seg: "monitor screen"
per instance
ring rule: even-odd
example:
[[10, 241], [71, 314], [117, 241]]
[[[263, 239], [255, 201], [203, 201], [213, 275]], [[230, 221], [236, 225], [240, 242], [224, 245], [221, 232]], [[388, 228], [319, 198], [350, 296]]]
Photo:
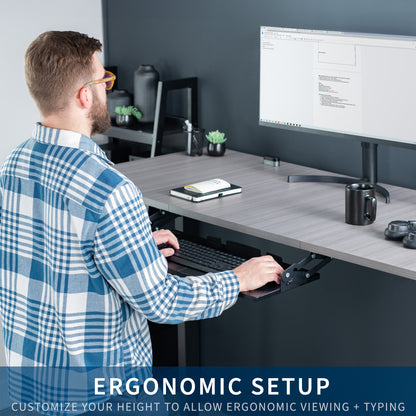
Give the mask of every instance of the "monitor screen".
[[313, 130], [334, 135], [346, 135], [363, 141], [400, 143], [406, 145], [416, 145], [416, 130], [414, 121], [416, 110], [416, 37], [364, 34], [270, 27], [261, 27], [260, 40], [260, 105], [259, 120], [261, 125], [276, 127]]

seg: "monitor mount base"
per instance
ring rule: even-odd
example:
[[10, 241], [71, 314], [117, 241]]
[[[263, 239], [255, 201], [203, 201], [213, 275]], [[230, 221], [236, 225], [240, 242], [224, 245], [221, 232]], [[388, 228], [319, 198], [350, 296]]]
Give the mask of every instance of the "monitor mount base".
[[316, 175], [288, 175], [288, 182], [294, 183], [295, 182], [312, 182], [327, 183], [350, 184], [360, 182], [370, 183], [375, 186], [376, 192], [382, 195], [385, 199], [385, 203], [390, 203], [390, 195], [387, 189], [377, 184], [377, 144], [374, 143], [362, 142], [362, 163], [363, 175], [360, 179], [348, 177]]

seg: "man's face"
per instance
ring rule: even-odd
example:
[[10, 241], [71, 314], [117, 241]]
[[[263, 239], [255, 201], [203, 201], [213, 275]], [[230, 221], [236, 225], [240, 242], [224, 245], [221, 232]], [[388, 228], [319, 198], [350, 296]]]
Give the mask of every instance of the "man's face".
[[[89, 116], [91, 123], [91, 136], [97, 133], [100, 134], [104, 133], [110, 128], [111, 124], [110, 116], [107, 110], [106, 100], [107, 101], [105, 86], [105, 83], [101, 83], [92, 86], [93, 103], [90, 109]], [[95, 53], [93, 57], [94, 79], [99, 79], [104, 77], [105, 71], [96, 53]]]

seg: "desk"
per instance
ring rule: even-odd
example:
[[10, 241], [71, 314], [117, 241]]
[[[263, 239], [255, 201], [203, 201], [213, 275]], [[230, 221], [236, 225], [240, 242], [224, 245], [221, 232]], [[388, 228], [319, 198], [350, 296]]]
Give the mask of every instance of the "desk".
[[[275, 242], [329, 256], [341, 260], [411, 279], [416, 280], [416, 270], [415, 251], [403, 248], [400, 242], [385, 240], [383, 232], [389, 222], [396, 219], [413, 220], [416, 206], [416, 190], [387, 185], [391, 195], [391, 204], [385, 204], [382, 198], [378, 198], [377, 220], [372, 225], [362, 226], [347, 225], [344, 221], [344, 187], [340, 185], [320, 183], [287, 183], [287, 176], [291, 174], [329, 174], [318, 170], [282, 162], [280, 168], [263, 165], [261, 157], [228, 150], [224, 157], [190, 157], [181, 152], [150, 159], [119, 164], [117, 168], [134, 182], [142, 191], [146, 205], [180, 215]], [[193, 203], [169, 196], [169, 190], [190, 183], [215, 178], [219, 177], [243, 187], [243, 193], [225, 198], [197, 203]]]

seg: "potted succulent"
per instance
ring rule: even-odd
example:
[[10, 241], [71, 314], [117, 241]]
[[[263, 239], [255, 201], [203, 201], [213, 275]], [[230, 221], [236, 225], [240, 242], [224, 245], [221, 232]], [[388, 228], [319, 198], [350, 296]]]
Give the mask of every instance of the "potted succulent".
[[210, 131], [206, 136], [206, 137], [208, 141], [207, 151], [208, 155], [213, 156], [221, 156], [224, 154], [225, 150], [225, 143], [227, 139], [224, 133], [217, 130], [215, 131]]
[[142, 116], [142, 113], [135, 107], [131, 105], [127, 106], [122, 105], [124, 106], [119, 106], [115, 107], [116, 119], [116, 124], [121, 127], [126, 127], [130, 126], [133, 122], [133, 117], [135, 117], [139, 120]]

